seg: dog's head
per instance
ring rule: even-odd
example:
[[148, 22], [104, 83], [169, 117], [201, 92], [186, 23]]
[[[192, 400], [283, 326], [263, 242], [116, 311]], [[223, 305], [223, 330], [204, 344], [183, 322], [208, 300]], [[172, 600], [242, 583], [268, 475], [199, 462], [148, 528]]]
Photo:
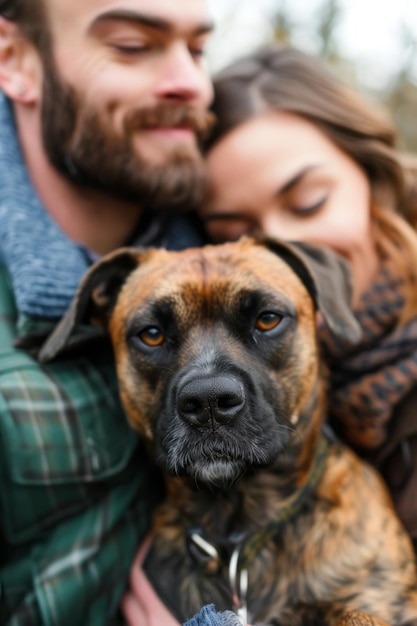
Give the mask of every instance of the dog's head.
[[153, 444], [158, 461], [172, 474], [185, 474], [203, 483], [226, 484], [233, 482], [247, 471], [274, 464], [283, 452], [287, 453], [309, 429], [320, 427], [320, 395], [318, 351], [316, 340], [316, 313], [318, 309], [336, 340], [350, 342], [358, 340], [359, 328], [349, 309], [350, 288], [345, 263], [331, 252], [303, 244], [253, 240], [247, 238], [235, 243], [176, 252], [124, 249], [111, 254], [92, 267], [82, 282], [71, 308], [41, 351], [40, 360], [50, 360], [64, 347], [75, 326], [87, 323], [99, 325], [109, 332], [114, 348], [122, 401], [132, 425]]

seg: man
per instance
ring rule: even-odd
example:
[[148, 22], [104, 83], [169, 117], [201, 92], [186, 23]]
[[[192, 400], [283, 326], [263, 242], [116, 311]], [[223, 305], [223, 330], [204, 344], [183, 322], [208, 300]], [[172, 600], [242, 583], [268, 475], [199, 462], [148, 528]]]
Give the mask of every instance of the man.
[[203, 0], [0, 0], [0, 559], [0, 624], [11, 626], [101, 626], [115, 623], [132, 559], [148, 525], [151, 507], [158, 494], [140, 444], [128, 426], [119, 405], [111, 354], [80, 348], [63, 359], [41, 369], [25, 348], [35, 347], [65, 311], [83, 273], [95, 257], [125, 244], [184, 246], [201, 242], [190, 218], [178, 217], [176, 211], [198, 204], [205, 186], [199, 143], [212, 122], [206, 111], [213, 93], [201, 59], [205, 42], [212, 26]]

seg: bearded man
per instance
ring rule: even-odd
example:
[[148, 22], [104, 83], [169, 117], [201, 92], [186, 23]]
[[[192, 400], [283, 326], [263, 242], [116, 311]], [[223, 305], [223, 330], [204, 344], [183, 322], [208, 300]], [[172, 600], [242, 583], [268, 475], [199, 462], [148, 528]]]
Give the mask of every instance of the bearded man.
[[40, 368], [29, 351], [50, 331], [67, 308], [82, 275], [94, 259], [122, 245], [155, 245], [176, 248], [202, 243], [188, 208], [196, 207], [204, 191], [204, 170], [199, 146], [212, 121], [207, 111], [213, 93], [202, 59], [205, 43], [212, 26], [205, 0], [0, 0], [0, 561], [0, 623], [8, 626], [100, 626], [118, 623], [118, 609], [136, 549], [148, 527], [152, 506], [158, 494], [140, 442], [128, 426], [119, 403], [111, 354], [81, 347], [60, 361]]

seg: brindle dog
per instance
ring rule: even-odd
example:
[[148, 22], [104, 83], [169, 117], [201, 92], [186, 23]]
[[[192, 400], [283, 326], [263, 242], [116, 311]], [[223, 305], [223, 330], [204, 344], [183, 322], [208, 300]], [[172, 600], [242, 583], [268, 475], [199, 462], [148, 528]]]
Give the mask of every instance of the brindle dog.
[[121, 396], [131, 424], [142, 434], [166, 475], [167, 498], [154, 515], [154, 544], [145, 566], [158, 591], [180, 620], [190, 617], [203, 605], [213, 601], [219, 609], [234, 608], [244, 620], [263, 625], [401, 624], [417, 618], [416, 568], [411, 543], [395, 514], [385, 488], [376, 472], [324, 432], [326, 385], [316, 337], [317, 310], [337, 342], [357, 342], [359, 329], [349, 309], [348, 273], [343, 262], [331, 252], [305, 245], [245, 239], [235, 243], [177, 252], [124, 249], [106, 257], [89, 271], [69, 312], [40, 353], [41, 360], [51, 359], [63, 348], [76, 325], [91, 322], [108, 330], [114, 346]]

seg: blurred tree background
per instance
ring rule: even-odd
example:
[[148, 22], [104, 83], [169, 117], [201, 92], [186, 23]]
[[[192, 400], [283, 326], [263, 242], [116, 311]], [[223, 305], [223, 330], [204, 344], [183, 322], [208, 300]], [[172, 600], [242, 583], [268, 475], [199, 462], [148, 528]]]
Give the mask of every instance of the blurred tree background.
[[[316, 10], [316, 19], [310, 22], [311, 37], [316, 39], [316, 53], [328, 61], [334, 69], [344, 80], [369, 97], [383, 103], [390, 110], [399, 131], [404, 148], [417, 153], [417, 83], [413, 75], [413, 69], [416, 58], [417, 48], [417, 37], [415, 32], [405, 20], [400, 20], [400, 44], [402, 48], [402, 63], [398, 66], [397, 71], [386, 83], [381, 84], [379, 88], [366, 83], [360, 79], [358, 63], [348, 60], [343, 54], [338, 44], [337, 27], [343, 19], [344, 11], [342, 4], [337, 0], [323, 0]], [[289, 3], [284, 1], [273, 17], [273, 40], [297, 45], [297, 31], [305, 25], [290, 18]], [[372, 37], [372, 25], [370, 25], [369, 37]]]
[[[242, 0], [229, 0], [229, 9], [223, 16], [214, 46], [229, 44], [229, 57], [233, 59], [232, 46], [238, 49], [237, 38], [233, 41], [231, 28], [239, 20], [246, 28], [246, 43], [240, 44], [240, 53], [264, 42], [273, 41], [290, 44], [323, 58], [329, 63], [337, 75], [371, 100], [388, 108], [398, 128], [402, 148], [417, 154], [417, 0], [380, 0], [376, 2], [361, 0], [363, 9], [367, 9], [361, 17], [361, 5], [356, 4], [356, 20], [346, 42], [346, 21], [351, 18], [352, 0], [261, 0], [257, 0], [256, 11]], [[377, 58], [362, 58], [360, 48], [356, 54], [355, 45], [355, 28], [369, 34], [369, 40], [379, 47]], [[374, 13], [383, 8], [384, 2], [390, 3], [389, 11], [395, 16], [388, 36], [378, 32], [378, 20], [372, 20], [372, 8]], [[226, 0], [213, 0], [214, 4], [222, 2], [224, 8]]]

